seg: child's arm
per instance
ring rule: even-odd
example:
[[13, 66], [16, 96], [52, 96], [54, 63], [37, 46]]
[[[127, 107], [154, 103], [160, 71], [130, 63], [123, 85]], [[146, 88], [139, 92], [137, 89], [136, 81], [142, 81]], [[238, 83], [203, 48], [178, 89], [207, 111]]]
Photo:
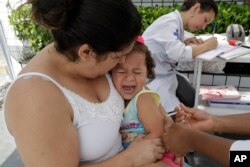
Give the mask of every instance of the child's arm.
[[142, 93], [138, 98], [137, 103], [138, 117], [143, 125], [144, 129], [145, 127], [146, 134], [145, 138], [149, 138], [150, 139], [160, 137], [162, 136], [164, 129], [164, 120], [161, 113], [160, 106], [155, 102], [150, 94], [151, 93]]

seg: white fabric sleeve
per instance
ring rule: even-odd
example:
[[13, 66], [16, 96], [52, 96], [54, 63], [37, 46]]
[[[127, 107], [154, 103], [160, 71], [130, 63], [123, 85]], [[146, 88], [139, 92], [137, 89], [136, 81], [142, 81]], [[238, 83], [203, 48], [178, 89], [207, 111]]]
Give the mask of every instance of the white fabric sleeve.
[[184, 30], [184, 41], [187, 39], [195, 37], [196, 36], [192, 33], [186, 30]]
[[[146, 39], [149, 38], [158, 45], [162, 47], [161, 51], [166, 53], [169, 56], [165, 57], [164, 55], [165, 59], [171, 58], [169, 59], [179, 62], [191, 61], [193, 59], [192, 54], [192, 47], [190, 46], [186, 46], [183, 41], [180, 41], [174, 33], [177, 31], [179, 31], [179, 27], [177, 26], [176, 19], [169, 20], [167, 21], [163, 19], [160, 20], [163, 20], [156, 23], [154, 23], [148, 28], [150, 28], [150, 32], [145, 31], [147, 32], [142, 36]], [[150, 48], [150, 49], [153, 55], [154, 53], [155, 52], [159, 52], [159, 50], [157, 49]], [[182, 32], [177, 32], [180, 33]]]
[[236, 141], [231, 145], [230, 150], [231, 151], [250, 151], [250, 140], [239, 140], [237, 141]]

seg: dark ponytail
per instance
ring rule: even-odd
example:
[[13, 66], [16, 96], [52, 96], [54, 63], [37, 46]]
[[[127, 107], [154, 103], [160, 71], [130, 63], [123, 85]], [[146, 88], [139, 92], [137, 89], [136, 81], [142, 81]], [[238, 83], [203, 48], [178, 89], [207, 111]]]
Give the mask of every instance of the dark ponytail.
[[70, 0], [49, 0], [51, 1], [45, 0], [28, 0], [27, 4], [28, 3], [30, 3], [32, 6], [32, 15], [35, 21], [40, 24], [50, 29], [63, 29], [63, 28], [67, 21], [69, 13], [73, 9], [74, 5], [74, 1]]
[[141, 28], [141, 21], [140, 16], [136, 8], [130, 0], [28, 0], [28, 3], [32, 3], [32, 13], [35, 20], [40, 24], [52, 30], [56, 48], [59, 52], [63, 53], [72, 61], [78, 60], [77, 49], [81, 44], [89, 44], [99, 56], [103, 55], [108, 52], [119, 51], [131, 43], [140, 32]]
[[208, 12], [212, 10], [214, 11], [216, 17], [218, 13], [218, 8], [215, 1], [213, 0], [184, 0], [183, 4], [181, 8], [181, 11], [187, 11], [193, 6], [197, 3], [200, 3], [201, 12]]

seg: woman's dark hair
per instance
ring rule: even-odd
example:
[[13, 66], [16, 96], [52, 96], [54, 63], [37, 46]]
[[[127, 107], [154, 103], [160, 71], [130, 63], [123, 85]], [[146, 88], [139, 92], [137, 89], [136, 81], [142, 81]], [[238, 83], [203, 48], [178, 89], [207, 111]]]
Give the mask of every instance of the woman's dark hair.
[[141, 31], [141, 18], [136, 8], [130, 0], [27, 0], [32, 6], [32, 16], [38, 23], [52, 30], [54, 40], [56, 49], [67, 56], [72, 61], [78, 61], [77, 48], [83, 44], [89, 44], [90, 46], [99, 56], [109, 52], [113, 52], [120, 51], [131, 43]]
[[193, 6], [197, 3], [200, 3], [201, 12], [208, 12], [212, 10], [214, 11], [216, 17], [218, 13], [218, 8], [216, 2], [213, 0], [184, 0], [183, 4], [181, 8], [181, 11], [187, 11]]
[[145, 61], [146, 65], [145, 63], [147, 70], [147, 77], [149, 80], [149, 82], [153, 80], [154, 78], [155, 80], [155, 74], [154, 70], [155, 66], [155, 63], [152, 57], [151, 58], [151, 54], [149, 50], [146, 45], [136, 41], [136, 42], [133, 48], [132, 52], [137, 52], [145, 54]]

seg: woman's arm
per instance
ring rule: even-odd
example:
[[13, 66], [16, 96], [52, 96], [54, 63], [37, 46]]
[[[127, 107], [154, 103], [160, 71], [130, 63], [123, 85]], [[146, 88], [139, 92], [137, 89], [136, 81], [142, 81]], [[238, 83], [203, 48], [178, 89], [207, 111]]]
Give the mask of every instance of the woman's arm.
[[217, 132], [222, 132], [240, 134], [250, 134], [250, 113], [243, 113], [245, 114], [241, 114], [222, 116], [217, 116], [213, 115], [211, 118], [213, 119], [214, 125], [212, 131]]
[[227, 166], [229, 166], [229, 154], [230, 148], [233, 142], [232, 140], [222, 138], [199, 131], [194, 129], [188, 128], [183, 125], [179, 123], [175, 123], [170, 127], [166, 127], [165, 132], [163, 136], [163, 141], [166, 146], [166, 150], [167, 149], [173, 152], [177, 155], [181, 155], [182, 156], [189, 152], [194, 151], [196, 151], [202, 153], [223, 164]]
[[79, 146], [77, 133], [72, 124], [71, 108], [61, 91], [52, 83], [36, 77], [34, 77], [27, 79], [18, 79], [10, 89], [6, 98], [5, 105], [5, 115], [7, 126], [14, 138], [21, 158], [26, 167], [54, 167], [58, 166], [63, 167], [77, 167], [79, 163]]
[[192, 54], [193, 58], [194, 58], [202, 53], [216, 48], [217, 46], [217, 39], [214, 37], [213, 37], [205, 41], [204, 42], [204, 43], [197, 45], [192, 46]]
[[[161, 142], [159, 138], [150, 140], [148, 138], [147, 140], [143, 139], [142, 135], [140, 136], [139, 136], [130, 144], [128, 148], [115, 156], [109, 159], [96, 164], [86, 165], [81, 165], [81, 167], [108, 167], [112, 166], [127, 167], [145, 167], [153, 165], [155, 161], [161, 158], [163, 153], [166, 151], [162, 147]], [[159, 146], [156, 149], [155, 144]]]
[[186, 107], [185, 105], [181, 104], [180, 106], [182, 110], [178, 110], [177, 113], [177, 118], [176, 120], [183, 123], [188, 125], [193, 128], [206, 131], [221, 132], [231, 133], [244, 134], [250, 134], [250, 113], [239, 114], [223, 116], [218, 116], [210, 114], [207, 112], [203, 111], [193, 108]]

